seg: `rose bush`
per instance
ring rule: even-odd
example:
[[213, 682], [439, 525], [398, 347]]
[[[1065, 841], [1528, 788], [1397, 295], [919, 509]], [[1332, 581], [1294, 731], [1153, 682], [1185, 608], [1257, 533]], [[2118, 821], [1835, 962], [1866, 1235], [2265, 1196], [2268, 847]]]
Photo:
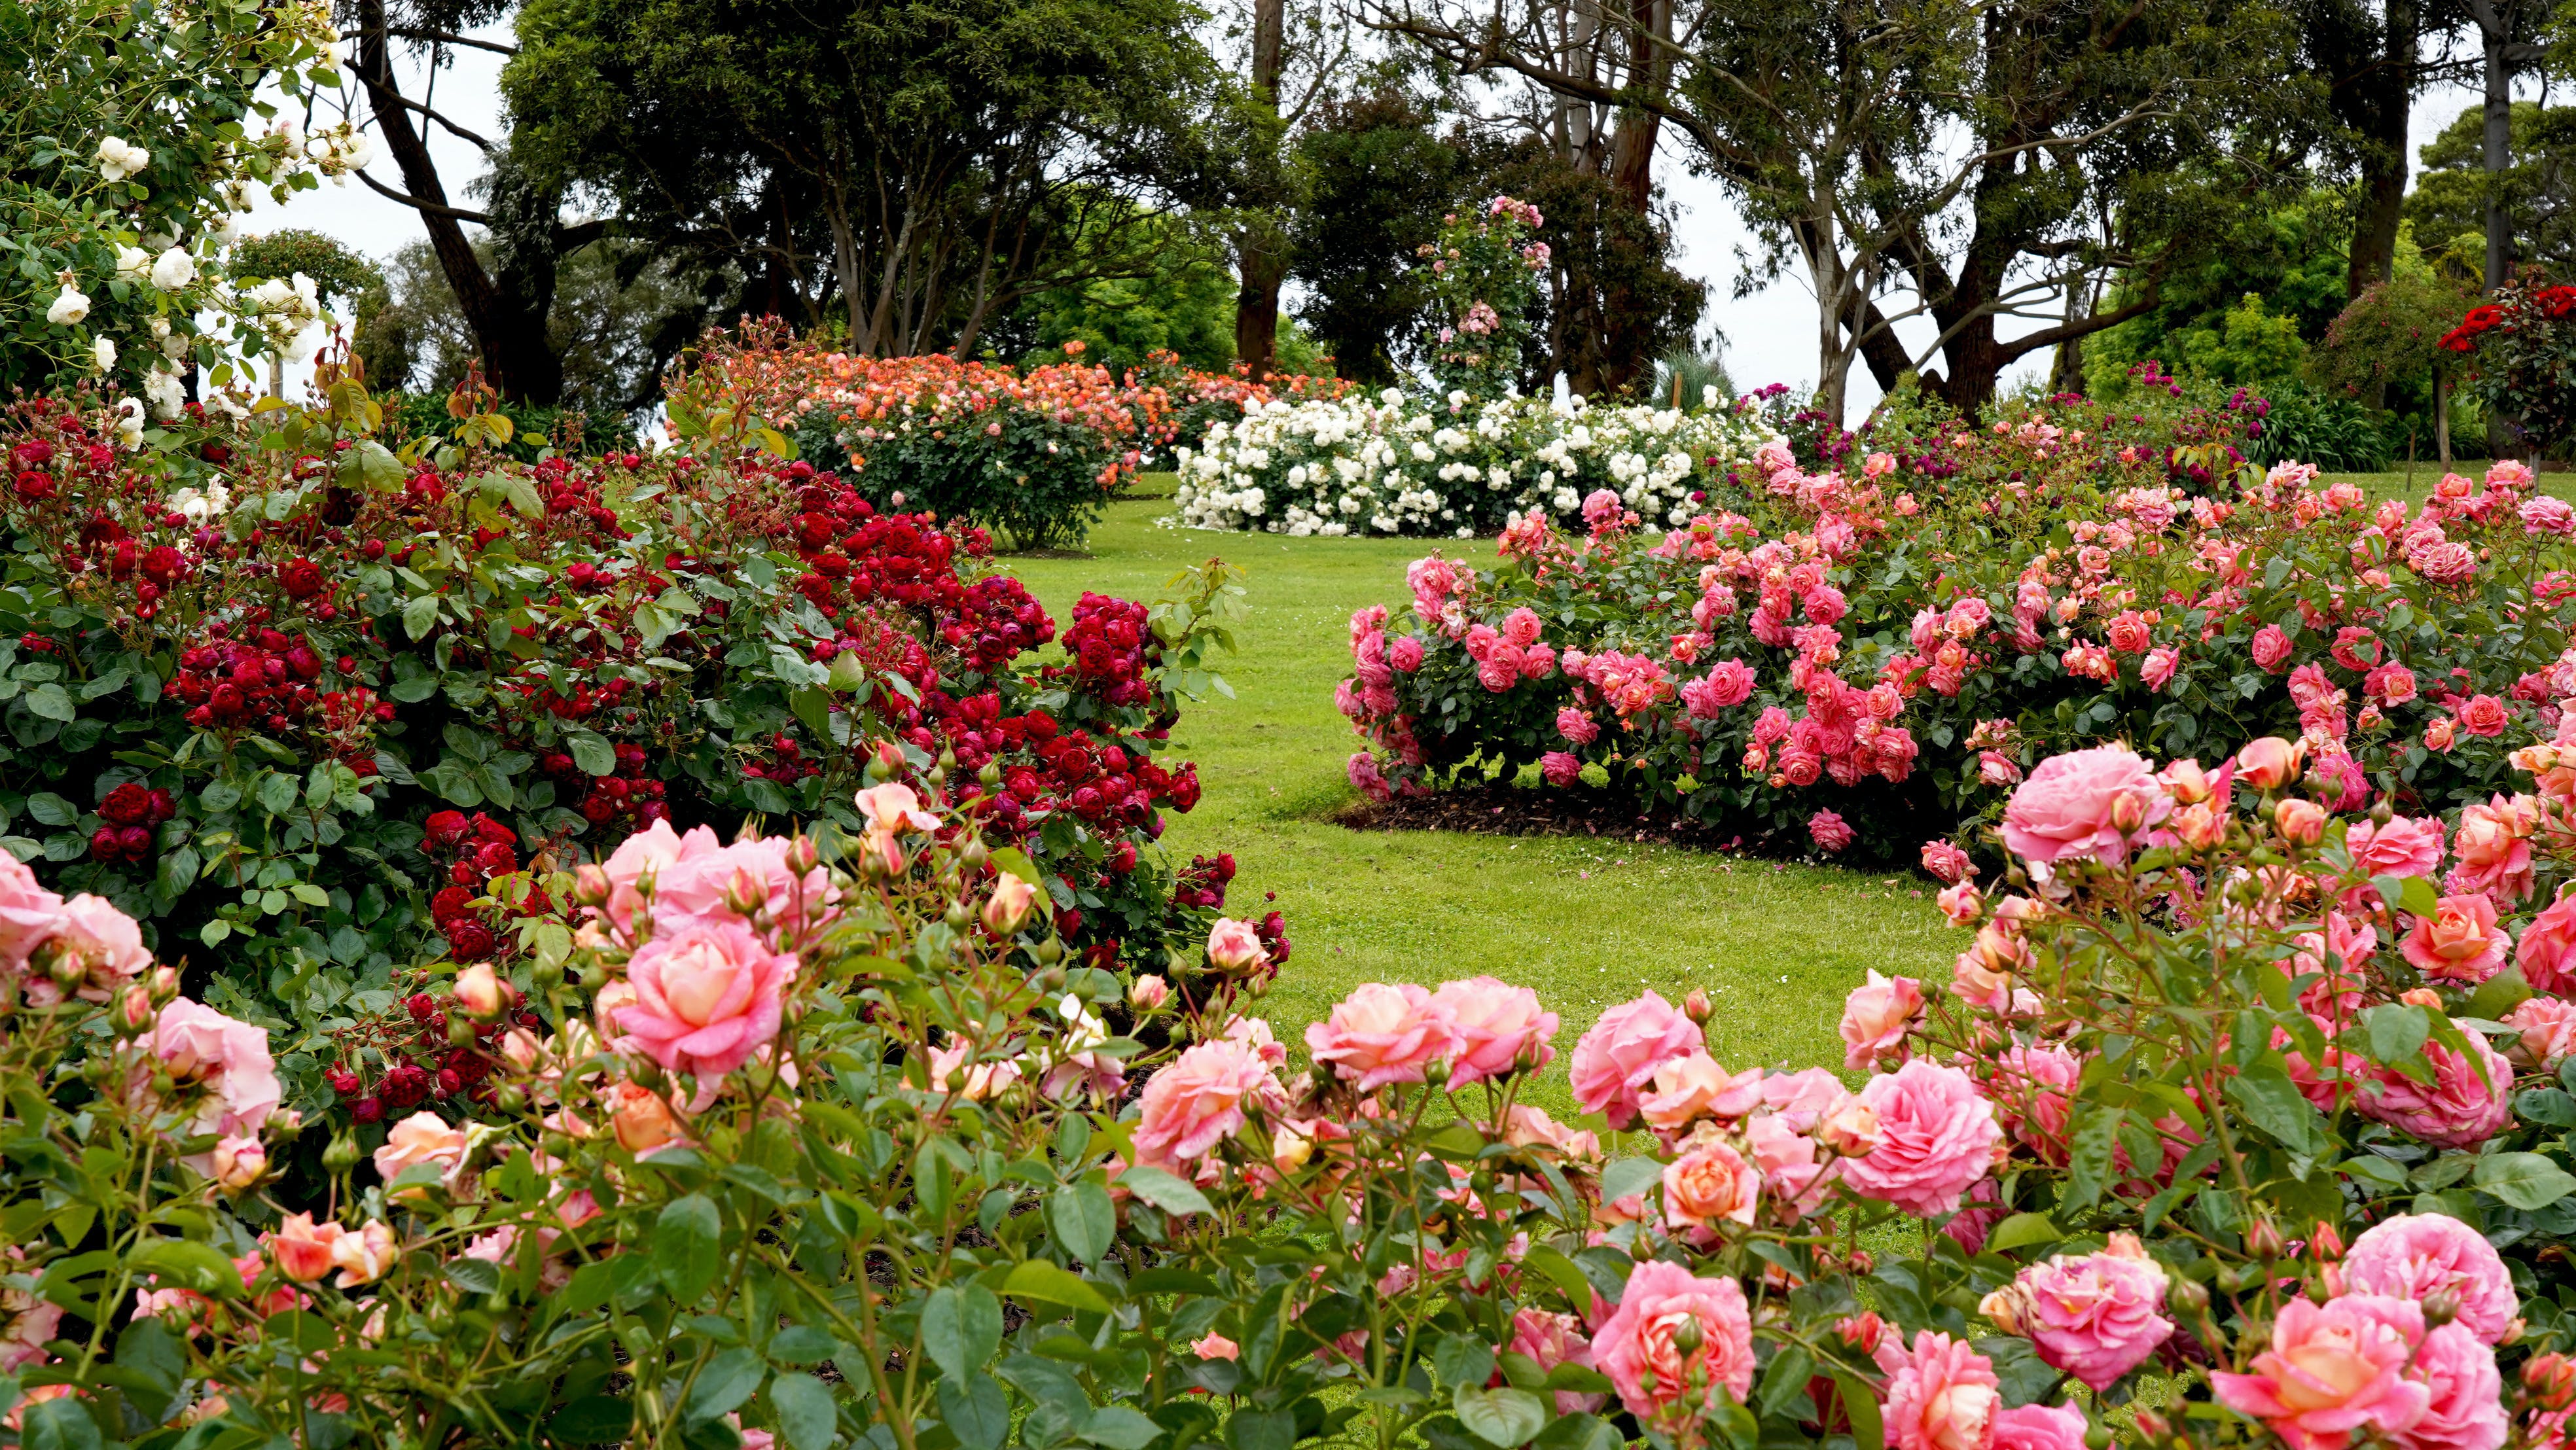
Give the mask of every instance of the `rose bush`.
[[988, 572], [984, 531], [926, 513], [881, 512], [835, 474], [707, 439], [693, 451], [518, 463], [484, 447], [381, 444], [376, 405], [342, 380], [321, 407], [175, 427], [129, 447], [107, 400], [21, 401], [0, 426], [13, 471], [0, 512], [13, 547], [0, 588], [0, 832], [51, 888], [113, 901], [167, 958], [193, 957], [189, 988], [235, 1016], [294, 1024], [277, 1052], [294, 1101], [313, 1109], [332, 1098], [323, 1073], [345, 1042], [364, 1040], [382, 1061], [337, 1083], [340, 1097], [399, 1109], [470, 1086], [489, 1071], [491, 1032], [450, 1043], [444, 1024], [406, 1012], [458, 966], [564, 960], [572, 939], [538, 876], [605, 852], [637, 827], [827, 820], [860, 831], [859, 784], [901, 785], [973, 811], [991, 843], [1028, 852], [1061, 910], [1066, 938], [1094, 966], [1159, 971], [1173, 942], [1195, 943], [1223, 903], [1230, 857], [1174, 866], [1155, 848], [1166, 810], [1187, 810], [1199, 795], [1194, 769], [1158, 758], [1186, 693], [1205, 690], [1238, 587], [1222, 569], [1156, 606], [1090, 594], [1060, 627], [1012, 577]]
[[[1941, 903], [1971, 939], [1946, 985], [1878, 978], [1854, 993], [1843, 1029], [1858, 1088], [1826, 1070], [1730, 1069], [1711, 1050], [1706, 999], [1622, 1003], [1566, 1050], [1579, 1122], [1530, 1101], [1560, 1026], [1533, 994], [1494, 979], [1361, 986], [1303, 1033], [1304, 1067], [1256, 1012], [1274, 968], [1225, 920], [1200, 954], [1132, 983], [1077, 966], [1025, 858], [985, 847], [976, 821], [887, 782], [860, 796], [861, 830], [693, 848], [660, 826], [542, 885], [580, 927], [568, 959], [456, 984], [443, 1012], [505, 1022], [489, 1116], [468, 1125], [438, 1110], [334, 1132], [317, 1182], [279, 1175], [267, 1145], [292, 1129], [258, 1030], [191, 1004], [117, 933], [0, 865], [9, 922], [0, 1204], [14, 1222], [1, 1403], [28, 1444], [669, 1445], [1157, 1450], [1369, 1442], [1449, 1449], [1882, 1445], [1888, 1450], [2555, 1445], [2576, 1400], [2566, 1234], [2576, 1223], [2570, 1018], [2558, 891], [2576, 867], [2576, 732], [2515, 752], [2532, 789], [2493, 801], [2530, 874], [2456, 845], [2468, 821], [2349, 810], [2291, 740], [2258, 740], [2211, 768], [2099, 746], [2031, 774], [2008, 820], [2059, 820], [2062, 778], [2102, 784], [2104, 819], [2086, 833], [2012, 831], [2014, 860], [1990, 894], [1962, 882]], [[2402, 946], [2452, 897], [2485, 896], [2519, 960], [2475, 981], [2427, 972]]]
[[2536, 273], [2512, 279], [2466, 312], [2460, 324], [2439, 341], [2440, 348], [2466, 356], [2466, 381], [2505, 422], [2507, 433], [2536, 458], [2539, 450], [2558, 447], [2576, 432], [2576, 319], [2576, 288], [2550, 284]]
[[[2109, 737], [2163, 752], [2279, 731], [2299, 734], [2354, 802], [2383, 789], [2419, 813], [2484, 799], [2505, 776], [2509, 733], [2552, 730], [2576, 664], [2567, 654], [2571, 510], [2531, 491], [2527, 469], [2499, 463], [2483, 481], [2447, 476], [2420, 509], [2284, 464], [2217, 499], [2158, 484], [2101, 492], [2075, 471], [2036, 468], [1970, 491], [1934, 495], [1891, 454], [1871, 454], [1852, 474], [1807, 472], [1772, 444], [1746, 472], [1754, 486], [1661, 532], [1606, 489], [1586, 501], [1582, 534], [1527, 513], [1507, 526], [1488, 569], [1429, 555], [1409, 569], [1410, 611], [1366, 610], [1352, 621], [1353, 670], [1337, 701], [1373, 749], [1351, 759], [1352, 781], [1373, 796], [1511, 779], [1558, 790], [1589, 781], [1651, 810], [1669, 809], [1803, 848], [1887, 855], [1998, 812], [2007, 791], [2050, 754]], [[2017, 445], [2045, 462], [2055, 444], [2036, 434]]]

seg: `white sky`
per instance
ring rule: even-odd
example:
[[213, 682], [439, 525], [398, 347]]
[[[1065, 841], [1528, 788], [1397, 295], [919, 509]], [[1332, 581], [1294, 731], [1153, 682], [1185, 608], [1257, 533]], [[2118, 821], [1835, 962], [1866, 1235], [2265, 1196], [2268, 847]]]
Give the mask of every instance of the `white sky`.
[[[1739, 389], [1780, 381], [1804, 389], [1815, 382], [1817, 321], [1813, 297], [1797, 270], [1747, 299], [1732, 298], [1738, 247], [1750, 248], [1750, 237], [1736, 210], [1715, 183], [1689, 176], [1681, 163], [1668, 131], [1660, 178], [1678, 209], [1681, 268], [1711, 285], [1711, 306], [1703, 318], [1722, 327], [1729, 341], [1729, 369]], [[379, 260], [425, 235], [415, 213], [354, 181], [297, 195], [283, 208], [263, 199], [245, 227], [255, 234], [293, 225], [319, 231]], [[428, 100], [464, 128], [492, 138], [502, 135], [497, 79], [505, 58], [490, 52], [457, 48]], [[476, 148], [431, 124], [424, 127], [452, 203], [471, 207], [466, 185], [481, 169]], [[2412, 151], [2430, 140], [2478, 95], [2467, 87], [2453, 87], [2421, 96], [2412, 110]], [[1850, 421], [1856, 423], [1879, 394], [1865, 366], [1852, 368]], [[2008, 378], [2045, 377], [2052, 357], [2045, 351], [2023, 359]], [[369, 174], [400, 190], [399, 172], [380, 148]], [[1899, 326], [1918, 347], [1934, 334], [1930, 320], [1917, 318]], [[402, 79], [406, 96], [423, 97], [423, 69], [413, 66]], [[504, 24], [474, 34], [506, 43], [513, 38]], [[2006, 336], [2047, 324], [2005, 320]]]

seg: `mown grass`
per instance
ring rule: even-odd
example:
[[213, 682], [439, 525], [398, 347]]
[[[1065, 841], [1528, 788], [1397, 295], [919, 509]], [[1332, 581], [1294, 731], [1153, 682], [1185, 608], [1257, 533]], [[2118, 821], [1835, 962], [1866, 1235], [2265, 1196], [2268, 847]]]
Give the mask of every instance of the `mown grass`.
[[[1735, 859], [1632, 842], [1352, 831], [1331, 818], [1355, 799], [1343, 766], [1357, 742], [1332, 705], [1333, 684], [1348, 671], [1348, 618], [1358, 607], [1404, 601], [1403, 566], [1430, 547], [1421, 540], [1289, 539], [1157, 527], [1166, 504], [1154, 497], [1116, 503], [1090, 537], [1091, 557], [1005, 560], [1060, 620], [1085, 589], [1151, 600], [1179, 568], [1220, 556], [1249, 570], [1251, 616], [1225, 674], [1236, 694], [1190, 709], [1173, 735], [1176, 756], [1198, 761], [1206, 794], [1194, 813], [1174, 820], [1164, 842], [1179, 857], [1230, 849], [1240, 864], [1230, 911], [1260, 912], [1267, 892], [1287, 915], [1296, 952], [1267, 1007], [1283, 1038], [1290, 1038], [1354, 986], [1370, 980], [1423, 983], [1486, 972], [1534, 988], [1562, 1019], [1561, 1052], [1605, 1009], [1651, 986], [1672, 999], [1703, 986], [1719, 1005], [1715, 1036], [1729, 1066], [1840, 1064], [1835, 1025], [1844, 993], [1868, 970], [1937, 973], [1958, 948], [1915, 877]], [[1551, 1108], [1564, 1105], [1562, 1062], [1541, 1091]]]

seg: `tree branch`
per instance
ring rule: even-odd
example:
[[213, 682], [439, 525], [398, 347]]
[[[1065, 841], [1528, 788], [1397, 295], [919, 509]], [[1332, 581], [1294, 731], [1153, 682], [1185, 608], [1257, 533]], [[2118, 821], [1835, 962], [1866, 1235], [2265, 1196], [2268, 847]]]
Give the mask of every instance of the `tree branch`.
[[379, 193], [390, 199], [428, 215], [443, 217], [462, 222], [489, 225], [490, 219], [487, 214], [458, 208], [442, 203], [430, 201], [395, 190], [379, 182], [361, 168], [356, 173], [360, 180]]
[[470, 47], [508, 56], [519, 55], [518, 47], [444, 31], [388, 26], [387, 34], [406, 40]]

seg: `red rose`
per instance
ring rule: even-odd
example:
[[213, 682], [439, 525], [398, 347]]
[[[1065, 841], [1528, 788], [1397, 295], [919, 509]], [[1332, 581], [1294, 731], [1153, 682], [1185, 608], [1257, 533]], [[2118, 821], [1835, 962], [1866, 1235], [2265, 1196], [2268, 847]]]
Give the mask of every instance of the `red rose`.
[[432, 814], [425, 823], [425, 839], [431, 847], [441, 850], [451, 849], [465, 840], [471, 829], [466, 817], [459, 811], [444, 810]]
[[120, 827], [145, 824], [151, 816], [153, 804], [150, 791], [139, 784], [127, 782], [109, 791], [100, 804], [99, 813], [108, 823]]
[[323, 587], [323, 578], [319, 567], [307, 558], [297, 557], [280, 568], [279, 575], [281, 586], [290, 598], [302, 600], [319, 593]]

